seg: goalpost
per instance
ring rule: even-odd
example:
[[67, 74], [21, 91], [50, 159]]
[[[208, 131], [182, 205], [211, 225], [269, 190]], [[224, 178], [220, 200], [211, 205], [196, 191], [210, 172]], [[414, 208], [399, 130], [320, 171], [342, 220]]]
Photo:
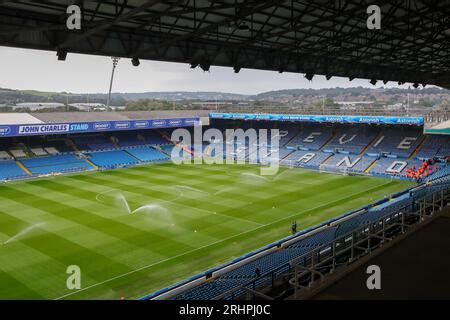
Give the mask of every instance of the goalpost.
[[295, 167], [295, 163], [294, 160], [288, 160], [288, 167], [290, 168], [294, 168]]
[[344, 167], [344, 169], [342, 169], [342, 173], [344, 176], [348, 176], [349, 175], [348, 171], [348, 167]]

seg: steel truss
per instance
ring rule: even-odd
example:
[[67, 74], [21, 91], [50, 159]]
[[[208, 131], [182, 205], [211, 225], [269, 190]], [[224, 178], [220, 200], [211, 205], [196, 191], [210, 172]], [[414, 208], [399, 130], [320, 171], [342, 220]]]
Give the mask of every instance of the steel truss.
[[[69, 0], [13, 1], [1, 0], [0, 5], [0, 45], [58, 51], [62, 58], [68, 52], [190, 63], [193, 67], [198, 66], [208, 71], [210, 65], [234, 67], [236, 73], [242, 68], [252, 68], [288, 72], [304, 72], [309, 76], [316, 75], [355, 77], [386, 81], [413, 82], [419, 84], [433, 84], [450, 88], [450, 74], [448, 30], [450, 11], [449, 0], [395, 0], [380, 4], [382, 16], [381, 30], [369, 30], [366, 25], [367, 16], [366, 9], [373, 1], [340, 0], [336, 1], [282, 0], [261, 1], [251, 0], [233, 0], [215, 1], [193, 0], [147, 1], [127, 0], [75, 1]], [[78, 3], [82, 12], [82, 29], [73, 31], [66, 29], [67, 6]]]

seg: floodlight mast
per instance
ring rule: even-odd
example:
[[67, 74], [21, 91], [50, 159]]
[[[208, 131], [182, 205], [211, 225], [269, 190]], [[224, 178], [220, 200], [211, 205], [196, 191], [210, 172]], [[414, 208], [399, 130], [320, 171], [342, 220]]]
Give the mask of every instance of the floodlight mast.
[[118, 63], [118, 61], [121, 59], [117, 57], [111, 57], [113, 64], [111, 76], [109, 90], [107, 100], [106, 111], [109, 111], [111, 95], [112, 86], [114, 77], [114, 73]]

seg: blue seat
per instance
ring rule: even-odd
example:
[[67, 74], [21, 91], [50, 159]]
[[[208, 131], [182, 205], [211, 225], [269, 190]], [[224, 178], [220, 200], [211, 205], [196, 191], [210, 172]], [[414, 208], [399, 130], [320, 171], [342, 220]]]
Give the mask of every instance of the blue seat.
[[23, 178], [28, 176], [25, 171], [20, 168], [16, 163], [15, 161], [11, 160], [6, 160], [4, 161], [0, 161], [0, 180], [11, 180]]
[[129, 153], [140, 160], [144, 162], [162, 161], [170, 159], [168, 155], [154, 148], [150, 147], [139, 147], [137, 148], [128, 148], [127, 151]]
[[70, 172], [91, 170], [95, 168], [83, 159], [78, 157], [74, 154], [59, 154], [57, 155], [23, 159], [22, 162], [32, 173], [32, 174], [39, 175]]
[[128, 166], [133, 165], [139, 163], [139, 160], [135, 158], [125, 151], [121, 150], [114, 151], [95, 152], [88, 154], [89, 159], [98, 166], [104, 168], [108, 168], [112, 169], [121, 166]]

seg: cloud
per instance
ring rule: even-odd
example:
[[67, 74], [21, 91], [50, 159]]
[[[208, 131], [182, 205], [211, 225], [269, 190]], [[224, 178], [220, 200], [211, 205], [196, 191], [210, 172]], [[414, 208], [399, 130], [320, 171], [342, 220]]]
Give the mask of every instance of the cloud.
[[[200, 68], [190, 69], [189, 64], [151, 61], [141, 60], [140, 67], [133, 67], [129, 59], [121, 59], [117, 68], [113, 88], [114, 92], [174, 91], [216, 91], [251, 94], [274, 90], [300, 88], [322, 88], [363, 86], [373, 88], [367, 80], [356, 79], [351, 82], [346, 78], [333, 77], [329, 82], [322, 76], [315, 76], [312, 81], [306, 80], [302, 74], [286, 73], [258, 70], [242, 69], [239, 74], [234, 73], [232, 68], [211, 66], [210, 72], [204, 72]], [[31, 89], [46, 91], [62, 91], [78, 93], [96, 93], [108, 91], [112, 65], [110, 57], [75, 54], [69, 53], [65, 61], [57, 61], [55, 52], [0, 47], [0, 61], [7, 62], [2, 65], [0, 84], [0, 88]], [[388, 83], [386, 87], [398, 87], [397, 83]]]

